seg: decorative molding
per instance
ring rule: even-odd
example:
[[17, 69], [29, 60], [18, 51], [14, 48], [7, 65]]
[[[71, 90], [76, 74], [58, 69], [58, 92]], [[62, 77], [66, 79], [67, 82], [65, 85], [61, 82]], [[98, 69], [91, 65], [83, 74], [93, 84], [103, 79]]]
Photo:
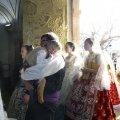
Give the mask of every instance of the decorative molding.
[[[8, 17], [8, 19], [12, 20], [17, 19], [17, 15], [19, 15], [16, 13], [20, 12], [18, 10], [20, 6], [19, 7], [19, 2], [22, 0], [14, 0], [15, 4], [12, 3], [11, 0], [7, 0], [7, 1], [9, 4], [8, 3], [9, 7], [4, 4], [2, 3], [4, 2], [0, 2], [0, 11], [4, 12]], [[10, 7], [12, 9], [7, 9]]]
[[[13, 6], [10, 0], [8, 0], [8, 2], [10, 5], [13, 12], [13, 16], [15, 17], [15, 12], [17, 11], [15, 11]], [[15, 5], [16, 7], [16, 4]]]
[[[67, 26], [67, 0], [34, 0], [34, 2], [33, 2], [29, 0], [24, 0], [23, 6], [24, 10], [23, 19], [23, 40], [25, 44], [32, 44], [36, 46], [39, 46], [40, 40], [40, 36], [45, 33], [48, 32], [55, 32], [59, 37], [64, 45], [67, 40], [67, 31], [68, 33]], [[26, 12], [24, 11], [27, 10]], [[32, 10], [29, 10], [30, 9]]]
[[10, 23], [10, 20], [8, 16], [1, 10], [0, 9], [0, 13], [3, 17], [6, 23]]
[[37, 11], [37, 5], [32, 1], [26, 1], [24, 2], [23, 13], [26, 15], [35, 15]]
[[0, 13], [3, 17], [5, 19], [5, 23], [4, 24], [10, 23], [12, 25], [9, 27], [5, 27], [5, 29], [9, 32], [22, 32], [22, 2], [21, 1], [23, 0], [17, 0], [11, 1], [13, 0], [7, 0], [8, 4], [4, 4], [4, 1], [1, 1], [0, 4]]
[[14, 19], [14, 17], [10, 10], [2, 3], [0, 1], [0, 10], [1, 10], [7, 13], [9, 16], [10, 17], [13, 19]]
[[7, 9], [2, 5], [0, 3], [0, 11], [2, 15], [5, 19], [6, 23], [10, 23], [13, 18], [11, 14], [9, 13], [8, 9]]

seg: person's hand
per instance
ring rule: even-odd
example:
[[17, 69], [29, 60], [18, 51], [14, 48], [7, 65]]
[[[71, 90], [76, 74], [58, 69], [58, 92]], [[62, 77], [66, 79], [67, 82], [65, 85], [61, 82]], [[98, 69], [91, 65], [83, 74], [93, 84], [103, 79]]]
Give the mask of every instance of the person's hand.
[[53, 58], [53, 54], [51, 53], [49, 53], [49, 57]]
[[83, 68], [81, 69], [82, 73], [87, 73], [91, 71], [87, 68]]
[[58, 51], [54, 49], [49, 53], [53, 55]]
[[28, 90], [29, 91], [34, 89], [34, 88], [28, 81], [24, 81], [25, 86], [26, 90]]
[[24, 96], [24, 101], [27, 105], [28, 104], [30, 99], [30, 95], [26, 94]]

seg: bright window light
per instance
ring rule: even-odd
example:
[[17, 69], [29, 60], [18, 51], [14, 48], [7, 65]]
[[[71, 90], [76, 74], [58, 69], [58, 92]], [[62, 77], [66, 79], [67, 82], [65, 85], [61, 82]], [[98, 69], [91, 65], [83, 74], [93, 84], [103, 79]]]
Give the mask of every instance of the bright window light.
[[[120, 0], [80, 0], [80, 8], [81, 12], [80, 17], [80, 32], [83, 33], [90, 35], [91, 35], [92, 32], [97, 31], [100, 36], [102, 37], [105, 32], [111, 28], [113, 25], [111, 35], [113, 36], [117, 35], [120, 36]], [[120, 39], [119, 37], [117, 40], [119, 39], [119, 41], [114, 41], [112, 44], [112, 49], [119, 49], [120, 41], [119, 43]], [[117, 45], [114, 44], [118, 43], [117, 44]]]

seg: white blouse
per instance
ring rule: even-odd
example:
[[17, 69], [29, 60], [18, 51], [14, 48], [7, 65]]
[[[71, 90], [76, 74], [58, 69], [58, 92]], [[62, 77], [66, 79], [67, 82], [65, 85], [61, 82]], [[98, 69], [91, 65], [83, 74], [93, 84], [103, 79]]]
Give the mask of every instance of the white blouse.
[[[70, 97], [71, 93], [72, 87], [74, 80], [78, 79], [74, 77], [77, 75], [79, 79], [80, 75], [79, 73], [80, 73], [79, 69], [80, 71], [81, 67], [81, 62], [82, 60], [78, 57], [74, 55], [72, 55], [70, 59], [67, 59], [66, 57], [65, 62], [65, 68], [66, 68], [65, 72], [65, 76], [63, 81], [62, 86], [60, 93], [60, 103], [62, 104], [66, 104]], [[79, 77], [78, 75], [79, 74]]]
[[45, 50], [41, 50], [38, 52], [37, 61], [36, 60], [37, 64], [34, 66], [28, 68], [21, 74], [21, 78], [24, 80], [36, 80], [36, 79], [40, 81], [45, 77], [53, 74], [57, 72], [61, 69], [64, 68], [65, 64], [64, 60], [61, 54], [60, 53], [56, 53], [53, 57], [48, 57], [50, 58], [46, 59], [46, 55], [47, 55]]

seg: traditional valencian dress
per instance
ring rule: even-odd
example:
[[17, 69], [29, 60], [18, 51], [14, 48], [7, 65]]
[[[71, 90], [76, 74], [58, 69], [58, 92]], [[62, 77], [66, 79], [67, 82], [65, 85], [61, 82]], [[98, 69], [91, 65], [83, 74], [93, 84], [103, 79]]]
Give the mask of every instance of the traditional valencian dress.
[[67, 59], [66, 57], [65, 62], [65, 76], [63, 81], [62, 86], [60, 93], [60, 103], [65, 104], [66, 104], [66, 103], [68, 100], [70, 96], [74, 80], [73, 81], [73, 77], [77, 74], [75, 73], [78, 73], [80, 69], [80, 64], [77, 64], [81, 62], [80, 61], [79, 57], [77, 57], [77, 56], [73, 54], [70, 58], [71, 59]]
[[109, 76], [111, 80], [110, 89], [109, 93], [110, 95], [111, 100], [113, 105], [115, 106], [118, 105], [116, 106], [120, 105], [120, 87], [118, 82], [117, 79], [115, 72], [115, 68], [113, 62], [111, 58], [106, 51], [103, 51], [103, 54], [105, 58], [108, 71]]
[[56, 119], [54, 120], [64, 120], [65, 113], [66, 109], [66, 105], [67, 101], [71, 98], [70, 97], [72, 91], [72, 88], [74, 80], [73, 77], [74, 79], [74, 75], [75, 77], [77, 72], [78, 74], [81, 66], [79, 63], [83, 60], [81, 60], [80, 57], [78, 57], [73, 53], [71, 57], [68, 59], [66, 56], [65, 61], [65, 76], [63, 81], [61, 90], [60, 91], [60, 98], [59, 102], [60, 100], [60, 105], [56, 114]]
[[[117, 90], [120, 89], [120, 86], [118, 85], [118, 83], [116, 83], [117, 82], [117, 80], [116, 81], [114, 81], [113, 73], [112, 72], [109, 72], [110, 77], [111, 76], [111, 86], [110, 86], [110, 91], [109, 92], [110, 93], [110, 97], [113, 105], [119, 105], [120, 103], [119, 93], [118, 93], [120, 90]], [[110, 66], [108, 65], [108, 70], [110, 70], [111, 69]], [[119, 88], [117, 89], [117, 88]]]
[[[73, 89], [71, 98], [68, 104], [66, 114], [66, 120], [116, 120], [115, 117], [115, 113], [114, 113], [112, 104], [109, 93], [109, 90], [105, 89], [101, 87], [102, 83], [100, 84], [98, 84], [99, 88], [99, 89], [96, 88], [97, 84], [95, 83], [99, 83], [96, 78], [96, 75], [91, 73], [84, 73], [80, 79], [76, 81], [76, 82]], [[91, 68], [89, 69], [99, 70], [100, 64], [102, 62], [100, 58], [100, 55], [93, 53], [91, 55], [90, 53], [85, 61], [85, 68]]]
[[[9, 118], [16, 118], [18, 120], [24, 120], [25, 119], [25, 115], [27, 110], [28, 105], [26, 104], [25, 104], [24, 100], [25, 90], [26, 92], [24, 84], [20, 81], [15, 89], [12, 94], [9, 104], [7, 112]], [[27, 61], [24, 61], [22, 70], [19, 72], [22, 73], [22, 71], [23, 71], [30, 66], [28, 65]]]
[[[25, 117], [28, 106], [29, 105], [25, 103], [24, 100], [24, 96], [26, 93], [25, 85], [20, 81], [17, 86], [13, 92], [13, 93], [10, 100], [7, 112], [8, 113], [8, 117], [11, 118], [16, 118], [18, 120], [25, 120]], [[48, 60], [46, 58], [46, 61], [44, 60], [45, 61], [41, 60], [42, 58], [43, 60], [44, 56], [43, 58], [45, 51], [46, 53], [45, 48], [37, 48], [35, 49], [28, 54], [23, 63], [23, 69], [19, 72], [22, 74], [25, 70], [31, 66], [34, 66], [36, 64], [37, 58], [37, 53], [38, 55], [40, 50], [42, 50], [42, 52], [43, 56], [40, 54], [42, 56], [40, 59], [39, 57], [39, 62], [43, 61], [43, 62], [46, 62]], [[29, 83], [33, 86], [35, 86], [36, 85], [38, 80], [32, 80], [34, 81], [29, 81]], [[29, 93], [32, 98], [33, 96], [34, 89], [33, 91], [31, 90], [30, 89]], [[46, 64], [42, 64], [41, 67], [44, 68]]]

